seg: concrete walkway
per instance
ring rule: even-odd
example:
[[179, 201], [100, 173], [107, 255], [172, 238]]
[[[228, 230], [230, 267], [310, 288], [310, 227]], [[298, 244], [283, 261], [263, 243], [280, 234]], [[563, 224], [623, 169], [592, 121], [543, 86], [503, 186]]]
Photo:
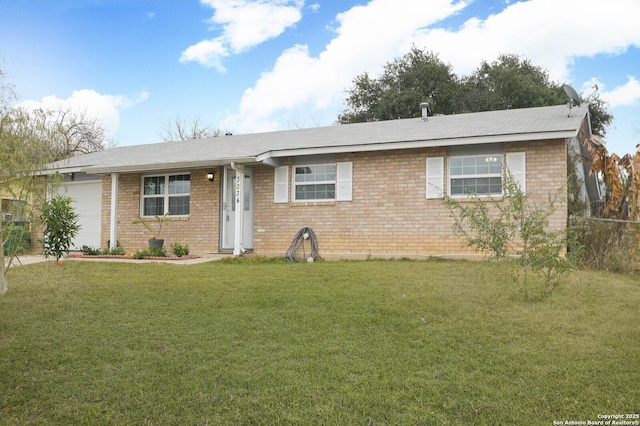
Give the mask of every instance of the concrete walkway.
[[[210, 262], [231, 256], [227, 254], [207, 253], [205, 254], [192, 254], [198, 258], [196, 258], [185, 260], [155, 259], [107, 258], [93, 257], [89, 258], [75, 257], [66, 257], [62, 258], [62, 262], [71, 261], [106, 262], [144, 263], [165, 263], [179, 265], [190, 265]], [[40, 255], [25, 255], [15, 257], [11, 266], [12, 267], [23, 265], [24, 266], [44, 262], [53, 262], [53, 258], [46, 259]]]

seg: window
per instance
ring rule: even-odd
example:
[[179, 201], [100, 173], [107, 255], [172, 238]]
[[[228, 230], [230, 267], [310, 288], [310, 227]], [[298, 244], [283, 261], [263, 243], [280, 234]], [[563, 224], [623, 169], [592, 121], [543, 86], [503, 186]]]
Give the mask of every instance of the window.
[[20, 222], [25, 220], [26, 203], [25, 201], [8, 199], [2, 199], [0, 205], [0, 219], [4, 222]]
[[[291, 193], [291, 198], [294, 202], [309, 201], [328, 201], [345, 202], [352, 201], [352, 186], [353, 162], [332, 162], [333, 158], [325, 158], [328, 156], [314, 156], [313, 160], [319, 161], [314, 163], [308, 158], [297, 159], [304, 164], [296, 164], [291, 168], [293, 175], [289, 180], [289, 166], [275, 167], [274, 172], [274, 203], [289, 203], [289, 193]], [[293, 189], [289, 191], [289, 184], [293, 184]]]
[[332, 164], [311, 165], [299, 166], [295, 166], [295, 176], [294, 180], [295, 188], [295, 194], [294, 198], [296, 201], [317, 200], [335, 200], [336, 196], [336, 163]]
[[175, 175], [145, 176], [143, 179], [142, 216], [160, 216], [169, 213], [175, 216], [186, 216], [190, 214], [190, 174], [177, 174]]
[[449, 158], [449, 192], [451, 196], [464, 196], [469, 194], [488, 195], [502, 195], [502, 170], [503, 154], [491, 154], [489, 155], [483, 155], [452, 157]]
[[[442, 198], [446, 192], [453, 197], [462, 197], [472, 193], [480, 195], [503, 195], [502, 183], [503, 163], [509, 171], [511, 175], [522, 191], [526, 193], [526, 152], [510, 152], [497, 154], [485, 153], [470, 153], [466, 155], [460, 151], [454, 155], [447, 157], [448, 175], [444, 171], [445, 157], [426, 157], [426, 199]], [[444, 191], [445, 182], [448, 183], [448, 190]], [[495, 148], [491, 151], [495, 152]]]

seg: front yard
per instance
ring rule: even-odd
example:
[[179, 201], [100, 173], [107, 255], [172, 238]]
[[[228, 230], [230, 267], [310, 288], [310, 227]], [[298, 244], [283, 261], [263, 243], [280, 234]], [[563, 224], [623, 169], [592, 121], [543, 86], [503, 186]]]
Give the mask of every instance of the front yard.
[[320, 262], [309, 264], [250, 261], [221, 261], [198, 265], [113, 263], [66, 261], [61, 269], [49, 263], [14, 268], [8, 273], [9, 291], [0, 298], [0, 424], [218, 425], [253, 424], [405, 425], [424, 424], [551, 425], [555, 421], [596, 421], [599, 415], [640, 413], [640, 276], [580, 271], [571, 273], [548, 299], [535, 303], [522, 300], [504, 264], [489, 262], [405, 261]]

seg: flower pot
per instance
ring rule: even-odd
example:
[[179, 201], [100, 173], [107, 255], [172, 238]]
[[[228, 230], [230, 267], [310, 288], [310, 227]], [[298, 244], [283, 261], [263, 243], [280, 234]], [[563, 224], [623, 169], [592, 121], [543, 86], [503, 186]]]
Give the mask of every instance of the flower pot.
[[148, 242], [150, 248], [156, 247], [158, 248], [162, 248], [164, 244], [164, 239], [150, 239]]

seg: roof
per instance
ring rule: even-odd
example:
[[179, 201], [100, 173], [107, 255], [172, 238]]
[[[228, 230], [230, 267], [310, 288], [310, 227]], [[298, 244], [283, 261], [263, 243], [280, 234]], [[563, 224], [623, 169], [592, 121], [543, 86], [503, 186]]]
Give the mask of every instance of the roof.
[[62, 172], [81, 171], [92, 173], [136, 172], [155, 170], [207, 167], [235, 163], [242, 164], [263, 162], [276, 165], [279, 158], [288, 156], [386, 150], [458, 145], [557, 139], [576, 137], [579, 129], [588, 112], [588, 105], [568, 109], [567, 105], [530, 108], [429, 117], [427, 121], [417, 118], [351, 124], [295, 130], [227, 136], [196, 140], [150, 144], [120, 147], [63, 160], [52, 164], [50, 169]]

